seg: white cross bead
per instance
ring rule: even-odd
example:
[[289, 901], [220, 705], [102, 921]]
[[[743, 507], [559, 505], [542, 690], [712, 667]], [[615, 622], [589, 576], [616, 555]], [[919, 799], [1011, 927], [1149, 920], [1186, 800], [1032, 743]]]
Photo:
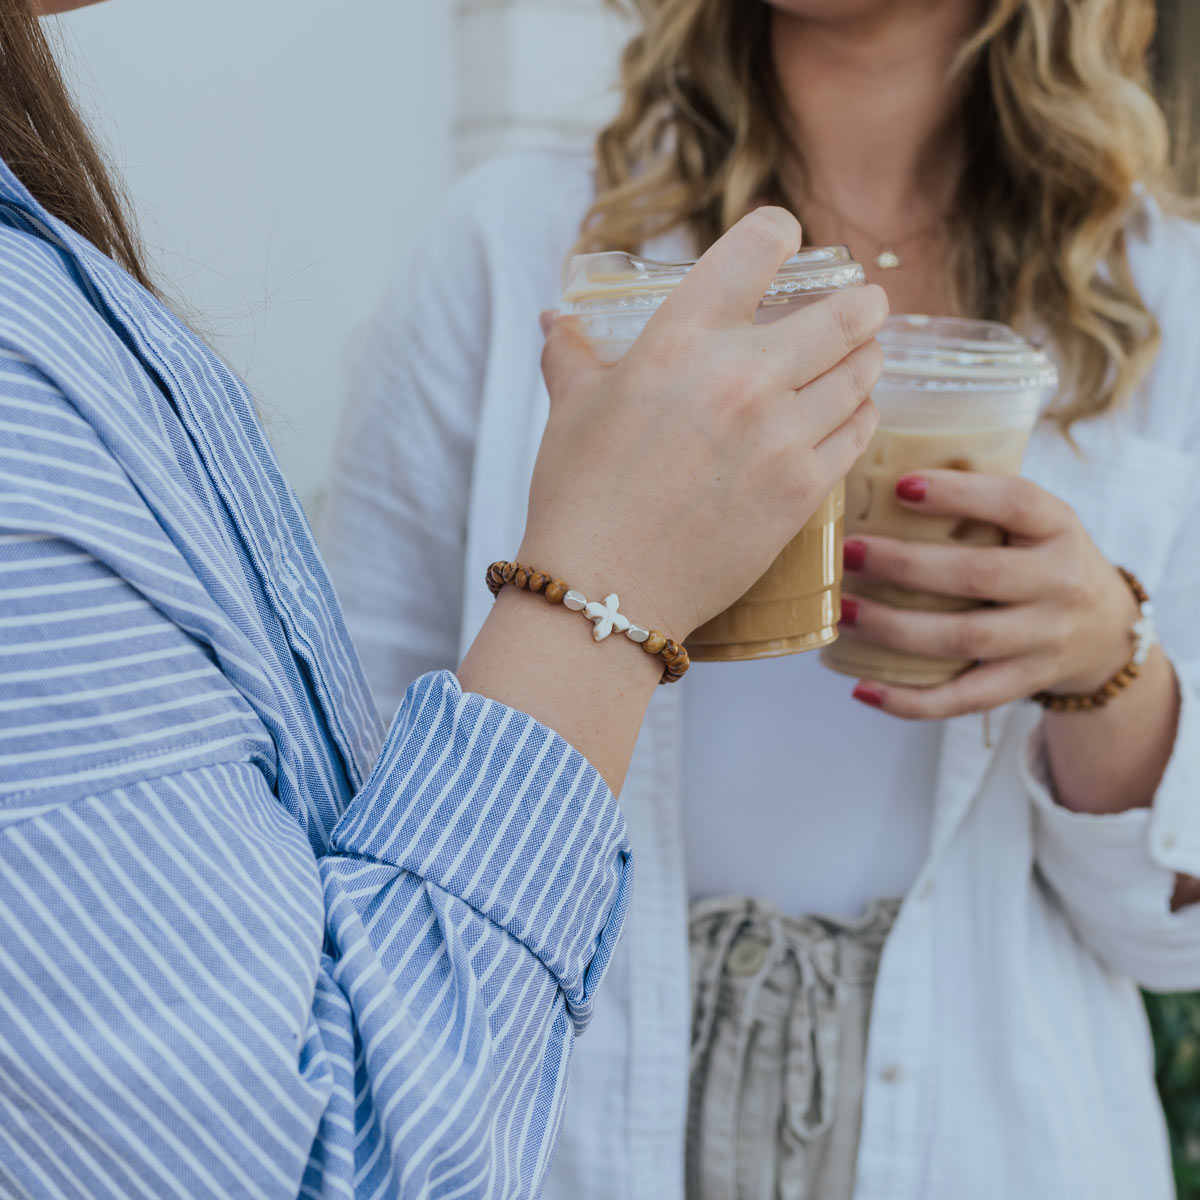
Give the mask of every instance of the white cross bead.
[[624, 632], [628, 630], [630, 625], [629, 620], [618, 612], [619, 600], [616, 594], [610, 594], [603, 603], [592, 602], [587, 604], [584, 613], [595, 625], [593, 636], [596, 641], [601, 641], [607, 638], [613, 631]]
[[1144, 665], [1152, 648], [1158, 641], [1157, 634], [1154, 623], [1153, 607], [1149, 601], [1141, 605], [1141, 614], [1139, 620], [1133, 625], [1131, 633], [1135, 641], [1135, 649], [1133, 657], [1134, 663], [1139, 666]]

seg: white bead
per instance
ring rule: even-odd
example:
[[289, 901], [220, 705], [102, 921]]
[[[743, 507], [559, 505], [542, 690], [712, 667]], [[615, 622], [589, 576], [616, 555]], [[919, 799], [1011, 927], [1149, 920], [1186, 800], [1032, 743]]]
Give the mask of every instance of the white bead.
[[613, 631], [615, 622], [620, 616], [618, 611], [619, 601], [616, 594], [610, 594], [603, 603], [594, 602], [588, 603], [584, 611], [586, 616], [595, 623], [593, 634], [596, 641], [605, 640]]
[[1135, 646], [1132, 661], [1139, 666], [1144, 665], [1153, 647], [1159, 640], [1154, 621], [1154, 613], [1152, 603], [1148, 601], [1140, 605], [1140, 616], [1130, 630]]
[[565, 593], [563, 600], [563, 606], [570, 610], [578, 612], [583, 610], [587, 607], [588, 601], [580, 592], [574, 590], [570, 590]]
[[626, 632], [626, 636], [633, 642], [638, 644], [642, 644], [648, 641], [650, 634], [649, 630], [643, 628], [633, 624], [631, 624]]

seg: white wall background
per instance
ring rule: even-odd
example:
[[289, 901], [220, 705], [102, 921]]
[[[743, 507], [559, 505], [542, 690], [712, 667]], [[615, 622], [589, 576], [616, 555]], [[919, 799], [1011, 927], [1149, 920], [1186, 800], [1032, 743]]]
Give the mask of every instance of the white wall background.
[[354, 343], [402, 250], [417, 236], [459, 169], [499, 150], [584, 138], [611, 105], [608, 85], [624, 30], [601, 0], [195, 0], [114, 0], [53, 21], [77, 92], [128, 184], [159, 279], [197, 327], [252, 385], [285, 469], [310, 509], [318, 507], [328, 476]]
[[460, 67], [457, 121], [459, 163], [470, 164], [503, 149], [534, 148], [586, 139], [612, 110], [619, 52], [630, 31], [613, 6], [602, 0], [457, 0], [456, 41]]

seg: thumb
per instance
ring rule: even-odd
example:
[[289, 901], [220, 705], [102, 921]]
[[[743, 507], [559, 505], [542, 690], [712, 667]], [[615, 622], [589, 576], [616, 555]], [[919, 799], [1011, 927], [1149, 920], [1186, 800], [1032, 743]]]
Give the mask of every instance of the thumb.
[[559, 316], [553, 313], [542, 313], [542, 324], [546, 336], [542, 357], [542, 372], [553, 404], [560, 402], [565, 396], [586, 386], [586, 381], [594, 377], [604, 369], [604, 365], [597, 357], [586, 337], [578, 318]]

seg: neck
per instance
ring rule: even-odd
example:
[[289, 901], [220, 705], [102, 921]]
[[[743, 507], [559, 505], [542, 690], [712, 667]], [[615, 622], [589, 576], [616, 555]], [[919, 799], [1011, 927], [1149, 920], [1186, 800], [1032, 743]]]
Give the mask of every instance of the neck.
[[772, 53], [798, 155], [785, 172], [789, 189], [802, 210], [814, 205], [813, 220], [825, 237], [842, 237], [846, 231], [832, 226], [852, 222], [886, 239], [898, 239], [941, 217], [951, 205], [962, 158], [962, 130], [957, 116], [962, 96], [946, 84], [956, 54], [975, 27], [979, 14], [977, 0], [892, 0], [868, 15], [821, 20], [772, 9]]

